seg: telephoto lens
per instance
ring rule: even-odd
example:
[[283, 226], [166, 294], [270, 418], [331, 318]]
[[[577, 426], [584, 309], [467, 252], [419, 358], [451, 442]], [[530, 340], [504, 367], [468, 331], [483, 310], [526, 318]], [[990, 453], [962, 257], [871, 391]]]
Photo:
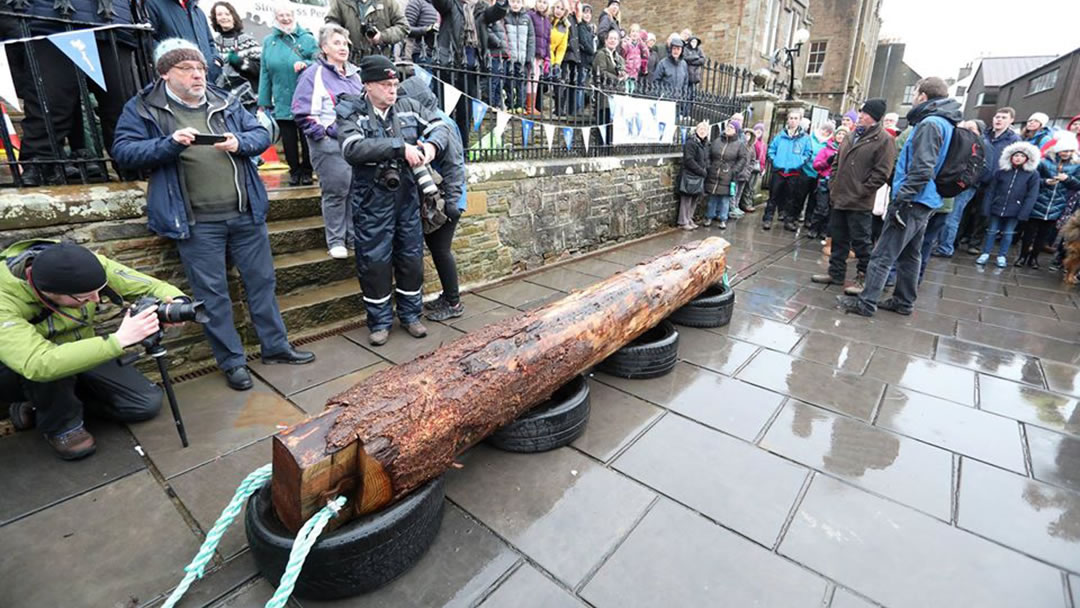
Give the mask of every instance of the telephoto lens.
[[422, 193], [429, 196], [434, 196], [438, 194], [438, 188], [434, 181], [433, 176], [426, 165], [420, 165], [412, 168], [415, 177], [418, 185]]
[[193, 301], [189, 302], [180, 300], [168, 303], [162, 302], [158, 308], [158, 316], [162, 323], [177, 323], [193, 321], [200, 323], [207, 323], [209, 320], [203, 301]]

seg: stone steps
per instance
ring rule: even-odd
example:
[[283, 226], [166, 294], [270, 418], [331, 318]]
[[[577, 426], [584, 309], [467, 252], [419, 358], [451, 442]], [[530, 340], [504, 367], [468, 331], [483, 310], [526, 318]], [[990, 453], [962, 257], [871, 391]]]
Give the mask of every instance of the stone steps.
[[339, 281], [356, 277], [355, 258], [337, 259], [331, 258], [324, 247], [274, 256], [274, 265], [277, 282], [276, 292], [280, 297]]
[[322, 326], [350, 321], [361, 321], [364, 317], [364, 309], [360, 293], [360, 287], [357, 279], [353, 277], [316, 286], [292, 294], [279, 297], [279, 305], [283, 318], [291, 336]]
[[268, 229], [272, 252], [276, 254], [286, 254], [321, 248], [325, 250], [324, 223], [320, 215], [268, 222]]

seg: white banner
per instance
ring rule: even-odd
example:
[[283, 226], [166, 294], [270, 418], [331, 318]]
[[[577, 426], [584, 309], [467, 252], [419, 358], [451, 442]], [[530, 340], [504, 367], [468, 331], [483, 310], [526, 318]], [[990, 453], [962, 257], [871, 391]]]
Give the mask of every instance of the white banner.
[[661, 101], [623, 96], [610, 96], [609, 101], [612, 114], [613, 130], [612, 145], [661, 143], [668, 144], [673, 143], [676, 129], [676, 101]]
[[555, 125], [547, 124], [541, 124], [547, 141], [547, 149], [551, 150], [553, 146], [554, 140]]
[[504, 132], [507, 127], [512, 115], [506, 112], [499, 110], [496, 116], [496, 125], [494, 131], [497, 137], [501, 138]]
[[444, 104], [443, 109], [446, 114], [452, 114], [463, 92], [453, 86], [445, 83], [443, 84], [444, 92]]

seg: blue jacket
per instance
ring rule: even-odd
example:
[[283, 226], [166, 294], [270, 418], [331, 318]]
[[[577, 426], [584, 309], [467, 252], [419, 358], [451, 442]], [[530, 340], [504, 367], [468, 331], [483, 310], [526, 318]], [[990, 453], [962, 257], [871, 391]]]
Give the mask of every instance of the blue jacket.
[[[1040, 178], [1039, 194], [1031, 216], [1032, 219], [1053, 220], [1059, 219], [1067, 206], [1067, 202], [1071, 194], [1080, 189], [1080, 164], [1074, 159], [1060, 165], [1054, 156], [1050, 156], [1042, 161], [1039, 165], [1038, 170]], [[1051, 185], [1047, 184], [1045, 180], [1055, 177], [1058, 173], [1065, 173], [1068, 177], [1065, 181]]]
[[980, 185], [984, 187], [988, 186], [992, 179], [999, 169], [999, 165], [993, 161], [1000, 158], [1005, 148], [1017, 142], [1021, 141], [1019, 135], [1011, 129], [1007, 129], [1000, 136], [994, 137], [992, 129], [988, 129], [983, 137], [985, 148], [985, 157], [987, 160], [984, 173], [980, 181]]
[[940, 208], [944, 202], [938, 193], [934, 181], [944, 162], [955, 127], [961, 116], [959, 103], [951, 98], [940, 98], [925, 102], [914, 108], [907, 115], [908, 123], [914, 126], [914, 130], [905, 142], [898, 155], [892, 186], [893, 200], [903, 204], [915, 202], [933, 209]]
[[[221, 62], [213, 42], [213, 37], [206, 15], [198, 6], [198, 0], [188, 0], [185, 8], [176, 0], [145, 0], [144, 6], [150, 21], [154, 28], [153, 35], [156, 43], [169, 38], [183, 38], [195, 44], [203, 54], [208, 64], [207, 82], [216, 83], [221, 73]], [[113, 0], [118, 3], [124, 0]]]
[[[176, 240], [189, 239], [193, 215], [187, 196], [179, 157], [185, 148], [170, 137], [177, 128], [168, 104], [174, 103], [167, 95], [164, 82], [160, 78], [126, 103], [116, 128], [112, 156], [121, 167], [130, 170], [151, 170], [147, 191], [148, 229], [161, 236]], [[216, 87], [207, 86], [211, 131], [218, 133], [232, 132], [240, 142], [237, 152], [230, 154], [242, 212], [249, 208], [257, 224], [265, 222], [269, 206], [267, 192], [258, 174], [254, 159], [270, 145], [270, 134], [251, 113], [243, 109], [237, 98]]]
[[1041, 150], [1044, 144], [1053, 138], [1052, 130], [1048, 127], [1044, 126], [1027, 139], [1025, 141], [1034, 145]]
[[802, 169], [805, 175], [811, 178], [817, 179], [819, 174], [813, 167], [814, 160], [822, 149], [826, 147], [828, 140], [819, 140], [817, 134], [813, 132], [810, 136], [812, 152], [810, 157], [807, 162], [803, 165]]
[[775, 170], [789, 172], [800, 171], [807, 162], [812, 162], [813, 156], [813, 146], [810, 136], [799, 129], [793, 138], [785, 128], [773, 138], [768, 147], [768, 156]]
[[[1006, 218], [1017, 218], [1021, 221], [1026, 221], [1034, 208], [1039, 190], [1039, 181], [1038, 166], [1041, 158], [1039, 150], [1029, 143], [1017, 141], [1004, 149], [998, 157], [998, 162], [994, 164], [996, 171], [984, 194], [981, 211], [984, 216], [992, 216]], [[1012, 166], [1011, 156], [1017, 152], [1022, 152], [1028, 159], [1019, 169]]]

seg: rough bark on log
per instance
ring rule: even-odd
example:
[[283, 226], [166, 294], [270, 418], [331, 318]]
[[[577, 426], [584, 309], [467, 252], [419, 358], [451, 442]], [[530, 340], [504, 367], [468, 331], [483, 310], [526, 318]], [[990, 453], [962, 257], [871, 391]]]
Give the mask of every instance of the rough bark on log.
[[457, 455], [550, 396], [555, 390], [655, 325], [723, 276], [727, 241], [714, 237], [686, 244], [546, 306], [485, 327], [410, 362], [380, 372], [330, 400], [324, 412], [273, 437], [272, 497], [277, 516], [294, 532], [329, 499], [343, 493], [350, 498], [344, 512], [332, 522], [336, 526], [358, 515], [378, 510], [451, 467]]

